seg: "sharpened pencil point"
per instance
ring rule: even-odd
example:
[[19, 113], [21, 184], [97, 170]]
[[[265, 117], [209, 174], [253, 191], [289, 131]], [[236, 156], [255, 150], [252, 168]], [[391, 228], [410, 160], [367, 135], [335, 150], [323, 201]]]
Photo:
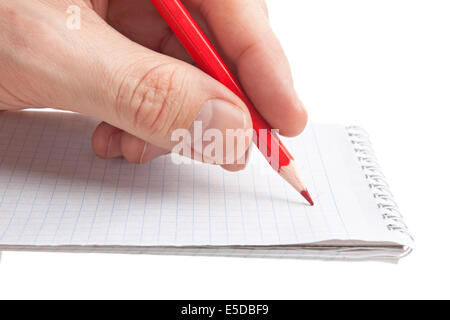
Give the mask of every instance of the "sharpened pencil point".
[[292, 160], [289, 165], [281, 167], [279, 174], [301, 194], [308, 202], [311, 206], [314, 206], [314, 202], [308, 191], [306, 187], [301, 180], [300, 176], [296, 168], [295, 164], [296, 163]]
[[305, 190], [301, 192], [301, 195], [308, 201], [311, 206], [314, 206], [314, 202], [308, 191], [309, 190]]

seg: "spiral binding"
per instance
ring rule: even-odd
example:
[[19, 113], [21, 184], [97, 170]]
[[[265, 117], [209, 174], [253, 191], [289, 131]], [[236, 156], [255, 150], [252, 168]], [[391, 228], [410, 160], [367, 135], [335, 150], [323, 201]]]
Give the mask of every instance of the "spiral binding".
[[385, 177], [378, 163], [367, 133], [363, 128], [353, 126], [347, 127], [347, 131], [355, 151], [370, 188], [373, 192], [373, 195], [382, 214], [384, 220], [389, 231], [394, 232], [400, 232], [413, 239], [408, 228], [404, 222], [403, 218], [395, 201]]

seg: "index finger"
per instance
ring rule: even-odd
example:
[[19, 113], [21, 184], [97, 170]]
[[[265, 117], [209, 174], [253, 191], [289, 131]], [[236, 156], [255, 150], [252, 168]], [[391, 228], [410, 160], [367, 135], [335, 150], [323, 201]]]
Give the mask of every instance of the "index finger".
[[209, 28], [227, 59], [233, 62], [240, 81], [249, 97], [263, 117], [268, 121], [273, 128], [279, 129], [282, 135], [295, 136], [302, 132], [307, 122], [307, 113], [294, 88], [292, 75], [288, 61], [279, 41], [270, 27], [264, 0], [189, 0], [193, 5], [197, 7], [208, 24]]

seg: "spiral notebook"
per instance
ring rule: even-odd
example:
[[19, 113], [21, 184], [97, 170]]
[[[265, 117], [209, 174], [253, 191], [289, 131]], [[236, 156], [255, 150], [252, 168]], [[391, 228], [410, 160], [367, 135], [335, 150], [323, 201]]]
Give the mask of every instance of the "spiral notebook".
[[240, 173], [227, 172], [218, 167], [196, 163], [174, 164], [173, 159], [167, 156], [143, 165], [134, 165], [120, 159], [106, 161], [96, 158], [91, 150], [90, 139], [95, 123], [83, 116], [71, 113], [27, 111], [0, 113], [0, 250], [133, 253], [180, 255], [201, 255], [212, 256], [396, 261], [410, 252], [414, 243], [378, 165], [366, 133], [361, 128], [330, 125], [312, 125], [298, 138], [285, 140], [289, 148], [294, 153], [303, 176], [316, 202], [314, 207], [309, 206], [297, 193], [272, 170], [258, 152], [254, 152], [248, 168]]

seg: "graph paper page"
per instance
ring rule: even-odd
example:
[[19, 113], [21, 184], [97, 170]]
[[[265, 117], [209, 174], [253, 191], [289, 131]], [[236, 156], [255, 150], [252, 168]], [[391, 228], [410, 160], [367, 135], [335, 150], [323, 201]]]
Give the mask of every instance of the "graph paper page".
[[302, 175], [317, 203], [312, 208], [285, 182], [274, 172], [255, 149], [247, 170], [239, 173], [229, 173], [218, 167], [200, 164], [175, 165], [169, 156], [141, 165], [134, 165], [120, 159], [106, 161], [94, 157], [89, 140], [96, 123], [82, 116], [68, 113], [42, 112], [19, 112], [0, 114], [0, 245], [53, 246], [73, 245], [90, 246], [268, 246], [312, 243], [330, 240], [395, 241], [395, 235], [388, 232], [382, 220], [342, 127], [326, 126], [310, 126], [301, 137], [285, 141], [295, 156]]

